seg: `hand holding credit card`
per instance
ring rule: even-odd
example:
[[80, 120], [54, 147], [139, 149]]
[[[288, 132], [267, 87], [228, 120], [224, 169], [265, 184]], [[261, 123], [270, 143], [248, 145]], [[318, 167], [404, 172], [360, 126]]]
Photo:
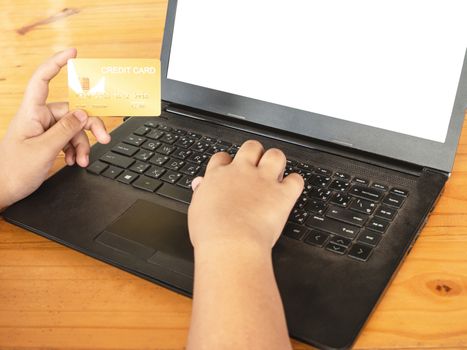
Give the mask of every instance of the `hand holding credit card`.
[[160, 63], [159, 59], [98, 59], [83, 58], [68, 60], [68, 72], [69, 106], [70, 110], [81, 109], [87, 112], [89, 116], [159, 116], [161, 112]]

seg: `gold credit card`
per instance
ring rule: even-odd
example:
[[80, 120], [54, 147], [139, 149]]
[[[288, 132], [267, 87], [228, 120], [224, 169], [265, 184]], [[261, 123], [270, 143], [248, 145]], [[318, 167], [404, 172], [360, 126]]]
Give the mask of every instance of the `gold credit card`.
[[160, 61], [156, 59], [99, 59], [82, 58], [68, 60], [67, 68], [68, 72], [69, 106], [70, 110], [77, 109], [85, 110], [91, 116], [159, 116], [161, 112], [161, 86]]

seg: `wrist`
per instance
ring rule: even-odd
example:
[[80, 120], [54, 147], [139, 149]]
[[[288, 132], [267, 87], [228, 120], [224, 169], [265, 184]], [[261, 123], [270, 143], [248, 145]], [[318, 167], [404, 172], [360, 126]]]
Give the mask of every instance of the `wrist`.
[[214, 261], [217, 266], [227, 264], [237, 264], [241, 262], [257, 263], [262, 264], [272, 262], [271, 253], [271, 247], [253, 240], [245, 240], [245, 241], [234, 239], [224, 238], [204, 242], [196, 244], [194, 248], [195, 254], [195, 262], [208, 261]]

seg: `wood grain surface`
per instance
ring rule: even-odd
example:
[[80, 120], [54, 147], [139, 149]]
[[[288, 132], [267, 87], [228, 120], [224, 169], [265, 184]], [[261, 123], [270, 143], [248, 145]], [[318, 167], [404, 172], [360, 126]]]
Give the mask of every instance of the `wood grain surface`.
[[[184, 349], [191, 310], [191, 300], [127, 273], [11, 225], [0, 219], [0, 349], [152, 349], [167, 350]], [[356, 349], [448, 349], [467, 348], [467, 134], [464, 128], [453, 173], [444, 193], [414, 248], [356, 343]], [[35, 67], [54, 52], [69, 47], [77, 47], [80, 57], [159, 57], [166, 9], [166, 0], [142, 1], [103, 0], [97, 1], [0, 1], [0, 138], [4, 133], [21, 100], [24, 88]], [[51, 84], [50, 101], [66, 100], [66, 79], [63, 71]], [[105, 118], [106, 125], [111, 129], [122, 123], [120, 118]], [[294, 341], [294, 349], [311, 349], [304, 344]], [[58, 156], [54, 170], [63, 166], [63, 156]]]

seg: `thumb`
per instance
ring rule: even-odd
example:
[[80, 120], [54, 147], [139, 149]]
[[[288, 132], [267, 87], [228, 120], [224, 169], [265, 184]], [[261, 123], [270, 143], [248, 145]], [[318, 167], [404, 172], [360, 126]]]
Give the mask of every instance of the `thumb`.
[[38, 137], [40, 143], [46, 145], [48, 149], [52, 149], [54, 152], [58, 153], [68, 144], [71, 139], [83, 129], [88, 119], [87, 114], [81, 110], [77, 110], [68, 113], [59, 120], [49, 129], [44, 133]]

